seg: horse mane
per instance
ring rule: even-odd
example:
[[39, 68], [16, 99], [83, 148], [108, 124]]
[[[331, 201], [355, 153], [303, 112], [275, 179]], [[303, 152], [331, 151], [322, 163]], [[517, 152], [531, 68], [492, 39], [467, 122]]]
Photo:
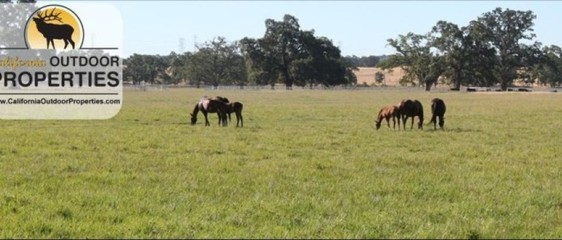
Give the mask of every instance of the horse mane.
[[196, 117], [199, 111], [199, 108], [200, 102], [196, 104], [195, 105], [195, 106], [191, 114], [193, 117]]
[[378, 123], [381, 122], [383, 117], [382, 118], [382, 113], [385, 109], [385, 107], [381, 108], [377, 116], [377, 119], [374, 121]]
[[225, 97], [219, 96], [215, 96], [217, 97], [212, 98], [212, 100], [216, 100], [226, 103], [230, 103], [229, 99]]

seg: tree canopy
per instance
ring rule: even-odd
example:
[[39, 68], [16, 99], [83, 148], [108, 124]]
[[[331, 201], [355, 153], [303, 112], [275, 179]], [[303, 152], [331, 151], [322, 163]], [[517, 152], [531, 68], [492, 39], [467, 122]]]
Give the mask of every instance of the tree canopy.
[[331, 40], [325, 37], [316, 37], [313, 30], [307, 31], [301, 30], [296, 17], [286, 14], [281, 22], [270, 19], [265, 20], [266, 30], [264, 36], [258, 39], [246, 38], [241, 40], [242, 48], [247, 64], [250, 78], [257, 83], [267, 83], [273, 85], [278, 82], [285, 83], [287, 89], [291, 89], [293, 85], [301, 86], [319, 84], [326, 86], [345, 84], [353, 84], [354, 79], [348, 76], [348, 64], [342, 56], [338, 47], [334, 46]]
[[405, 69], [406, 75], [402, 81], [425, 86], [427, 91], [437, 82], [439, 77], [445, 77], [456, 89], [463, 85], [487, 86], [498, 85], [505, 91], [517, 79], [523, 79], [527, 82], [535, 82], [537, 78], [546, 78], [550, 80], [539, 80], [548, 82], [552, 85], [561, 83], [552, 74], [559, 71], [559, 65], [555, 63], [560, 61], [559, 55], [555, 54], [556, 46], [541, 49], [541, 42], [532, 42], [536, 36], [533, 32], [533, 21], [537, 16], [531, 11], [521, 11], [498, 8], [483, 14], [467, 26], [463, 27], [444, 21], [438, 21], [431, 31], [425, 34], [419, 34], [409, 33], [405, 35], [399, 35], [397, 39], [388, 39], [389, 45], [396, 49], [396, 54], [379, 64], [382, 68], [401, 67]]

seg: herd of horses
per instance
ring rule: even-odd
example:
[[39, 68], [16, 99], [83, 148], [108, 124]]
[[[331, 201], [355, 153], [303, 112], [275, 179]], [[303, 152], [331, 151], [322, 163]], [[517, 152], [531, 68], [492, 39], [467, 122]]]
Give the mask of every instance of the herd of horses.
[[[197, 116], [200, 110], [205, 118], [205, 126], [210, 126], [208, 118], [208, 113], [217, 113], [219, 126], [227, 126], [229, 121], [231, 121], [231, 113], [235, 113], [237, 122], [235, 127], [243, 127], [243, 118], [242, 116], [243, 104], [239, 102], [230, 102], [228, 98], [219, 96], [211, 98], [204, 96], [195, 106], [191, 114], [191, 124], [195, 125], [197, 121]], [[418, 129], [423, 129], [424, 113], [422, 103], [417, 100], [405, 99], [400, 102], [398, 106], [394, 105], [384, 106], [379, 112], [375, 121], [375, 125], [377, 130], [381, 127], [383, 120], [386, 120], [389, 129], [390, 127], [390, 119], [392, 119], [394, 130], [397, 124], [400, 130], [401, 120], [405, 131], [408, 118], [411, 118], [411, 125], [410, 129], [413, 129], [414, 119], [416, 116], [418, 119]], [[444, 101], [438, 97], [431, 100], [431, 109], [432, 117], [429, 124], [433, 123], [435, 131], [437, 128], [437, 122], [442, 130], [444, 126], [444, 115], [446, 111], [446, 107]]]
[[[392, 119], [393, 125], [393, 129], [396, 129], [396, 124], [398, 124], [398, 129], [400, 129], [401, 120], [405, 131], [408, 118], [411, 118], [411, 128], [413, 130], [414, 118], [418, 116], [418, 129], [423, 129], [424, 113], [422, 104], [417, 100], [405, 99], [400, 102], [398, 106], [394, 105], [385, 106], [380, 110], [376, 119], [375, 120], [375, 124], [377, 131], [380, 127], [383, 120], [386, 120], [389, 129], [390, 127], [390, 119]], [[446, 111], [446, 107], [444, 101], [438, 97], [431, 100], [431, 109], [432, 117], [429, 123], [434, 125], [434, 130], [436, 130], [437, 120], [441, 129], [444, 127], [444, 115]]]
[[208, 119], [208, 113], [217, 113], [218, 117], [218, 123], [223, 126], [227, 126], [229, 121], [231, 121], [231, 113], [236, 113], [237, 122], [236, 127], [243, 127], [243, 119], [242, 114], [243, 104], [239, 102], [230, 102], [228, 98], [219, 96], [213, 98], [209, 98], [205, 95], [195, 106], [191, 115], [191, 123], [192, 125], [196, 124], [199, 111], [201, 111], [205, 119], [205, 126], [210, 126]]

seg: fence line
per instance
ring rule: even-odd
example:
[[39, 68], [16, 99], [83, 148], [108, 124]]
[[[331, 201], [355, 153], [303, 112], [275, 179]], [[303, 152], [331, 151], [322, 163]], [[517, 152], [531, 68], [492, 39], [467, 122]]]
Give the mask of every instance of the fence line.
[[[285, 85], [281, 84], [276, 84], [272, 89], [271, 85], [244, 85], [243, 87], [236, 85], [220, 85], [217, 87], [210, 85], [189, 85], [145, 84], [135, 85], [127, 84], [123, 86], [125, 91], [165, 91], [169, 89], [191, 88], [195, 89], [218, 90], [266, 90], [283, 91], [287, 90]], [[425, 91], [425, 88], [418, 86], [414, 87], [410, 86], [390, 86], [376, 87], [359, 85], [339, 86], [327, 87], [320, 85], [317, 86], [293, 87], [289, 90], [324, 90], [328, 91], [347, 90], [359, 90], [382, 91], [392, 90], [411, 91]], [[543, 88], [524, 88], [525, 91], [548, 92], [558, 92], [562, 91], [561, 88], [551, 88], [547, 87]], [[464, 87], [456, 91], [464, 92], [479, 91], [497, 91], [497, 88], [486, 88]], [[449, 86], [439, 86], [431, 89], [431, 92], [447, 92], [452, 91]], [[522, 88], [510, 87], [508, 91], [521, 91]]]

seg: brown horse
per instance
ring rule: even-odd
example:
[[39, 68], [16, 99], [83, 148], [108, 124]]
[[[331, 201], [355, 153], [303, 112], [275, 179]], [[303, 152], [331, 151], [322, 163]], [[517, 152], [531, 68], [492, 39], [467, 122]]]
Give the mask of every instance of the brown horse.
[[389, 106], [386, 106], [382, 108], [379, 112], [376, 120], [375, 121], [377, 131], [380, 127], [383, 119], [386, 119], [387, 124], [389, 129], [390, 127], [389, 121], [392, 117], [393, 125], [393, 129], [397, 128], [396, 127], [396, 118], [398, 121], [398, 127], [400, 130], [400, 116], [399, 111], [397, 106], [391, 106], [393, 105]]
[[423, 129], [423, 119], [424, 121], [423, 107], [421, 103], [417, 100], [404, 99], [399, 105], [399, 110], [403, 123], [404, 130], [406, 130], [406, 122], [409, 116], [410, 118], [411, 116], [411, 129], [413, 129], [413, 125], [414, 119], [417, 116], [419, 120], [418, 125], [418, 129]]
[[207, 113], [217, 113], [219, 118], [219, 125], [226, 126], [227, 124], [227, 111], [228, 107], [224, 102], [212, 99], [210, 99], [205, 96], [196, 104], [192, 113], [191, 114], [191, 123], [192, 125], [196, 124], [198, 112], [201, 111], [205, 118], [205, 126], [211, 126], [208, 120]]
[[438, 98], [433, 98], [432, 101], [431, 107], [432, 117], [429, 123], [433, 123], [434, 127], [434, 130], [436, 130], [437, 118], [439, 118], [439, 125], [442, 130], [444, 126], [444, 115], [446, 111], [446, 106], [443, 100]]

